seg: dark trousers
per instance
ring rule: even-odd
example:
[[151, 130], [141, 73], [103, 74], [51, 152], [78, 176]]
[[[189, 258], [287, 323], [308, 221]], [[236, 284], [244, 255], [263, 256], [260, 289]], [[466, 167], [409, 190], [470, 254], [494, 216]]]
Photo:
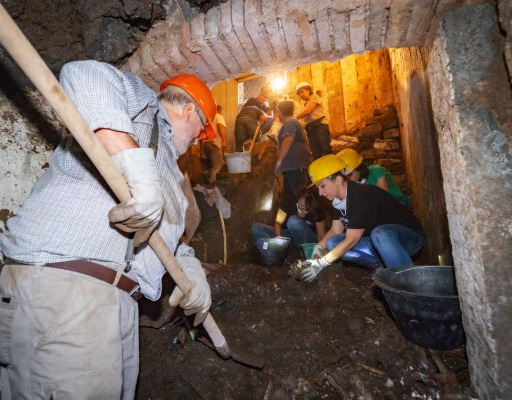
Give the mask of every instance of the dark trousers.
[[253, 136], [258, 125], [258, 121], [251, 117], [245, 117], [237, 117], [235, 123], [235, 133], [234, 131], [236, 142], [236, 151], [239, 152], [243, 151], [243, 144], [245, 140], [249, 138], [252, 139]]
[[302, 168], [293, 170], [283, 171], [283, 193], [282, 200], [284, 204], [292, 204], [297, 202], [298, 194], [301, 189], [307, 186], [310, 182], [307, 168]]
[[329, 128], [328, 124], [318, 124], [320, 125], [307, 133], [307, 137], [312, 154], [314, 160], [328, 154], [332, 154], [332, 148], [330, 144], [330, 135]]

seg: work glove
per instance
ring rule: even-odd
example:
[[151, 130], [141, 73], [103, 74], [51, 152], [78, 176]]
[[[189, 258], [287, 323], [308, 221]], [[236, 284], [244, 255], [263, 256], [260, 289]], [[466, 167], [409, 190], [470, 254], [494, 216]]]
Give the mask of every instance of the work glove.
[[185, 316], [196, 314], [194, 321], [194, 326], [196, 326], [204, 321], [209, 311], [211, 304], [211, 297], [210, 288], [203, 269], [199, 260], [194, 257], [183, 256], [176, 259], [183, 271], [188, 277], [193, 285], [187, 297], [177, 286], [173, 291], [169, 299], [169, 304], [174, 307], [179, 306], [184, 309]]
[[119, 152], [112, 156], [112, 159], [126, 180], [132, 197], [130, 200], [121, 203], [112, 208], [109, 213], [109, 220], [117, 227], [123, 231], [128, 232], [136, 232], [134, 239], [134, 247], [149, 239], [152, 233], [157, 226], [162, 215], [164, 203], [160, 185], [160, 181], [153, 152], [151, 148], [131, 148]]
[[311, 260], [307, 260], [303, 262], [303, 268], [301, 272], [301, 279], [308, 283], [312, 282], [316, 277], [320, 271], [331, 264], [326, 260], [325, 256], [318, 259]]
[[320, 245], [316, 244], [314, 247], [312, 254], [311, 259], [318, 259], [324, 256], [328, 253], [328, 251], [327, 249], [323, 249]]
[[282, 162], [280, 161], [278, 161], [275, 166], [274, 173], [275, 177], [277, 177], [281, 176], [281, 168]]

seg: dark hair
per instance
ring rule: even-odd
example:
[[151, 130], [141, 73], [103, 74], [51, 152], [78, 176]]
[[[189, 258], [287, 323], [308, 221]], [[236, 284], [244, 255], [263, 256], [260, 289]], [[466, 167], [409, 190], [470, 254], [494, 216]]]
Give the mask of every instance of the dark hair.
[[341, 170], [343, 171], [338, 171], [334, 173], [327, 177], [327, 179], [331, 180], [335, 180], [337, 176], [341, 176], [343, 180], [347, 181], [347, 182], [351, 180], [341, 172], [346, 170]]
[[284, 115], [282, 116], [291, 116], [293, 115], [294, 105], [293, 101], [286, 100], [280, 102], [277, 107], [280, 112]]
[[309, 219], [313, 222], [319, 222], [325, 220], [325, 213], [320, 203], [320, 198], [317, 187], [315, 186], [308, 188], [302, 188], [299, 192], [298, 199], [303, 198], [305, 202], [306, 209], [309, 214]]
[[363, 162], [354, 170], [357, 171], [359, 174], [359, 182], [368, 177], [370, 172], [368, 168], [364, 162]]
[[296, 94], [299, 95], [299, 94], [302, 89], [306, 89], [308, 90], [310, 95], [311, 95], [313, 94], [313, 90], [312, 86], [308, 85], [304, 85], [306, 86], [303, 86], [297, 90], [296, 89]]
[[221, 105], [217, 105], [217, 111], [222, 111], [223, 107]]

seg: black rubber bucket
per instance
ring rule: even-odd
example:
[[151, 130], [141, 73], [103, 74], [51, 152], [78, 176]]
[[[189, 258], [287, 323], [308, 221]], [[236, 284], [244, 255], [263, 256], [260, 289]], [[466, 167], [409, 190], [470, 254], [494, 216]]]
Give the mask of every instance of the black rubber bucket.
[[261, 266], [270, 267], [281, 266], [285, 259], [290, 245], [291, 239], [284, 237], [277, 237], [273, 238], [252, 238], [251, 246], [254, 260], [255, 263]]
[[455, 283], [454, 268], [450, 266], [407, 266], [377, 271], [373, 281], [382, 289], [386, 300], [390, 308], [398, 328], [405, 337], [414, 343], [424, 347], [436, 349], [452, 349], [458, 347], [464, 343], [465, 337], [462, 322], [459, 300]]

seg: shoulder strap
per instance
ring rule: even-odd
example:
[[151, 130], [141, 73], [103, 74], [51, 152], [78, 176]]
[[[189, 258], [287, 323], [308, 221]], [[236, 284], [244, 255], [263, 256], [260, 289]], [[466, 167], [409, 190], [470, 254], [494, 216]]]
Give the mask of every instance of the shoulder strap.
[[149, 147], [153, 149], [154, 155], [156, 159], [156, 157], [158, 150], [159, 128], [158, 121], [157, 115], [158, 117], [158, 109], [157, 112], [154, 114], [152, 132]]

